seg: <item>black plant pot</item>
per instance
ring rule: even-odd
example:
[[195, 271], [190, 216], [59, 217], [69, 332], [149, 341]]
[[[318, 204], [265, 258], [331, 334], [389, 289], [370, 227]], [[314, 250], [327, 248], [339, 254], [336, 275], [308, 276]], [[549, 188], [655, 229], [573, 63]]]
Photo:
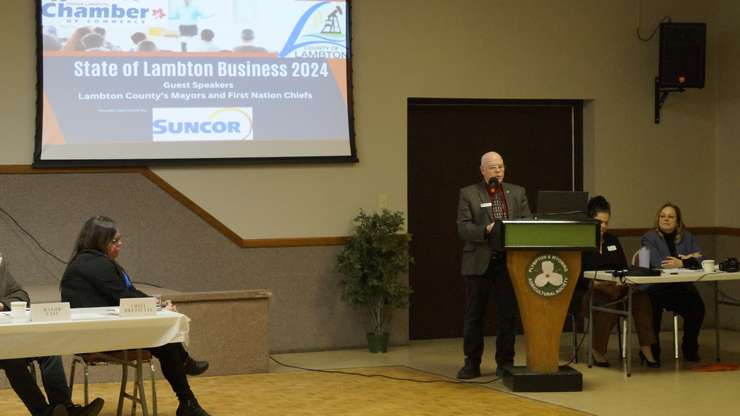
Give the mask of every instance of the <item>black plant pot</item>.
[[389, 339], [389, 335], [387, 332], [382, 334], [368, 333], [367, 332], [368, 351], [374, 353], [383, 353], [387, 352], [388, 343]]

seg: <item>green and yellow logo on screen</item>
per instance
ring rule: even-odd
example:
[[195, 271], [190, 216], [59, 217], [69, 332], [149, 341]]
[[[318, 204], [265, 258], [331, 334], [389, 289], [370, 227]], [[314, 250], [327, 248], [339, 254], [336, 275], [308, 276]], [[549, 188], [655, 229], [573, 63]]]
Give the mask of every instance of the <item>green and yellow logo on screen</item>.
[[526, 272], [527, 281], [531, 289], [540, 296], [549, 297], [560, 294], [566, 287], [569, 279], [569, 271], [567, 266], [563, 259], [554, 254], [543, 254], [536, 257], [528, 266]]

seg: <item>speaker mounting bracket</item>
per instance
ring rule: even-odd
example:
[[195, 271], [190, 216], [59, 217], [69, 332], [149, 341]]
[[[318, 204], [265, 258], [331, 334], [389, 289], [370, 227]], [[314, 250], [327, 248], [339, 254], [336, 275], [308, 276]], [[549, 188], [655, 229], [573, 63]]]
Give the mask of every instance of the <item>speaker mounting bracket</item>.
[[655, 77], [654, 92], [654, 123], [659, 125], [661, 117], [661, 109], [666, 100], [668, 96], [671, 92], [683, 92], [686, 90], [680, 87], [670, 88], [662, 88], [658, 77]]

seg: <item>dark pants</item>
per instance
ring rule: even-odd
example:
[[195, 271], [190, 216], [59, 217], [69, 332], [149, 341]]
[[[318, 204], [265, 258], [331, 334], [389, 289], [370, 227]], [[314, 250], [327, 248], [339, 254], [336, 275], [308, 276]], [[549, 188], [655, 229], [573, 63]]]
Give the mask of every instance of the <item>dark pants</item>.
[[62, 356], [49, 356], [47, 357], [40, 357], [36, 359], [39, 364], [43, 384], [49, 403], [54, 404], [60, 404], [71, 405], [71, 393], [66, 378], [63, 366]]
[[160, 347], [152, 348], [147, 349], [160, 361], [162, 372], [180, 401], [195, 398], [189, 385], [184, 368], [184, 362], [189, 356], [181, 343], [171, 343]]
[[474, 365], [480, 365], [484, 348], [485, 314], [489, 298], [493, 292], [494, 300], [496, 307], [496, 347], [495, 360], [498, 365], [512, 365], [514, 360], [516, 325], [519, 315], [516, 299], [506, 267], [506, 262], [504, 258], [492, 259], [485, 274], [481, 276], [465, 276], [465, 294], [466, 306], [464, 320], [464, 351], [467, 361]]
[[[643, 291], [633, 291], [632, 298], [632, 313], [640, 346], [650, 346], [657, 342], [656, 333], [654, 329], [653, 308], [648, 294]], [[614, 327], [618, 321], [619, 315], [612, 313], [597, 311], [593, 311], [593, 325], [592, 348], [602, 354], [606, 354], [609, 337]], [[617, 285], [611, 282], [594, 282], [594, 288], [593, 293], [595, 306], [599, 306], [614, 302], [627, 295], [628, 289], [625, 285]]]
[[46, 412], [48, 406], [46, 401], [28, 369], [28, 360], [24, 359], [11, 359], [7, 360], [0, 360], [0, 367], [4, 369], [7, 377], [13, 389], [33, 416], [42, 415]]
[[[701, 297], [693, 283], [656, 284], [649, 294], [654, 310], [654, 329], [656, 333], [656, 340], [659, 332], [663, 308], [675, 312], [683, 318], [683, 327], [684, 331], [682, 343], [682, 350], [685, 356], [696, 356], [698, 352], [698, 338], [705, 314], [705, 307]], [[655, 358], [659, 358], [660, 350], [659, 341], [657, 341], [654, 350], [657, 354]]]

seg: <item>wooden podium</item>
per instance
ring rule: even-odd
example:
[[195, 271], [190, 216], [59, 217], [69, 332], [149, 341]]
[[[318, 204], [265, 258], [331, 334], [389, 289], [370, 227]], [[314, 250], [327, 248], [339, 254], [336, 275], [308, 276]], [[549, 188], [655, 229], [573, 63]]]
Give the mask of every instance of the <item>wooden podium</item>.
[[507, 266], [516, 296], [527, 341], [527, 367], [513, 367], [504, 372], [504, 383], [514, 391], [582, 391], [582, 374], [569, 366], [559, 366], [560, 337], [572, 295], [581, 271], [581, 251], [596, 249], [599, 239], [599, 222], [592, 220], [575, 221], [557, 220], [504, 220], [502, 228], [502, 243], [507, 255]]

